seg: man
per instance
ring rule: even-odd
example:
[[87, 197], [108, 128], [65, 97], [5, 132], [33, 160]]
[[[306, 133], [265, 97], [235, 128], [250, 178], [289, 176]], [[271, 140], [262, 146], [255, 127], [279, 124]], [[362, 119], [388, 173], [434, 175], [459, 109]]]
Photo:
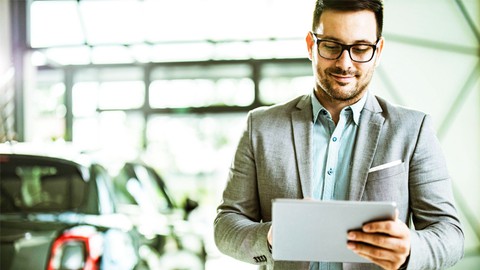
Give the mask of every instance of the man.
[[[383, 5], [381, 0], [318, 0], [314, 11], [312, 31], [306, 35], [307, 48], [312, 65], [315, 81], [313, 93], [279, 105], [253, 110], [248, 116], [246, 129], [239, 143], [215, 222], [215, 238], [218, 248], [224, 253], [240, 260], [260, 265], [264, 269], [399, 269], [443, 269], [453, 265], [463, 256], [464, 235], [454, 206], [450, 180], [439, 143], [435, 136], [430, 117], [422, 113], [393, 105], [367, 91], [375, 68], [379, 63], [385, 42], [382, 36]], [[274, 198], [308, 198], [330, 200], [396, 201], [399, 215], [395, 221], [383, 221], [366, 224], [361, 231], [348, 233], [348, 248], [372, 262], [371, 264], [272, 261], [271, 252], [272, 243], [271, 226], [271, 205]]]

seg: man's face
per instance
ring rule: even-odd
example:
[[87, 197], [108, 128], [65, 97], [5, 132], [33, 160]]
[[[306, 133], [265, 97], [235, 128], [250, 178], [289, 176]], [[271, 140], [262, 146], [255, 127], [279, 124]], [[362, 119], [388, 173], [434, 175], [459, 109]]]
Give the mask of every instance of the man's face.
[[[348, 51], [343, 51], [339, 59], [333, 60], [324, 59], [318, 53], [318, 49], [314, 39], [310, 33], [307, 37], [307, 44], [315, 78], [316, 83], [315, 90], [317, 97], [326, 102], [342, 102], [353, 103], [359, 100], [365, 91], [372, 77], [374, 69], [377, 64], [380, 55], [383, 48], [383, 38], [379, 42], [374, 56], [371, 61], [364, 63], [358, 63], [351, 60]], [[377, 40], [376, 27], [376, 21], [374, 13], [370, 11], [363, 11], [349, 12], [326, 10], [321, 14], [319, 27], [314, 31], [319, 39], [335, 41], [346, 45], [357, 44], [375, 44]]]

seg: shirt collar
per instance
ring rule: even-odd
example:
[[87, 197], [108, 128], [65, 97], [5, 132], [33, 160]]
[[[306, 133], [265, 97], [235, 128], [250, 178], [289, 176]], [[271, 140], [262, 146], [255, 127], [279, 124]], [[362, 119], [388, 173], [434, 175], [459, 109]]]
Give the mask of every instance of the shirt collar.
[[352, 110], [353, 114], [353, 118], [356, 124], [359, 125], [359, 121], [361, 113], [365, 105], [368, 93], [369, 92], [365, 92], [361, 99], [354, 104], [353, 104], [350, 106], [349, 106]]
[[[367, 91], [362, 97], [360, 100], [353, 104], [344, 108], [343, 110], [349, 108], [352, 110], [353, 114], [353, 119], [354, 121], [358, 126], [361, 113], [362, 110], [366, 102], [366, 101], [368, 93]], [[317, 120], [321, 111], [323, 110], [327, 111], [320, 103], [315, 95], [314, 90], [311, 95], [312, 96], [311, 101], [312, 103], [313, 121], [315, 124]]]

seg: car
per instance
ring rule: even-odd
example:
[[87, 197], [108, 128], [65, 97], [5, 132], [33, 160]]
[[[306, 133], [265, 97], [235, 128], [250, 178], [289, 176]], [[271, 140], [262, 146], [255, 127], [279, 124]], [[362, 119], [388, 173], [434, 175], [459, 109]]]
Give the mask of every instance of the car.
[[158, 261], [158, 269], [179, 269], [200, 270], [205, 269], [207, 257], [203, 232], [199, 224], [189, 219], [190, 215], [197, 209], [198, 203], [188, 198], [180, 206], [170, 193], [165, 181], [153, 167], [142, 161], [124, 162], [120, 170], [113, 175], [114, 193], [118, 202], [119, 211], [129, 216], [142, 235], [150, 241], [144, 245], [149, 247], [150, 252], [156, 252], [161, 257]]
[[27, 269], [31, 270], [40, 269], [54, 270], [59, 269], [81, 269], [86, 270], [103, 269], [107, 270], [114, 269], [149, 269], [139, 253], [140, 248], [138, 234], [129, 218], [117, 212], [108, 174], [104, 167], [63, 145], [40, 145], [25, 143], [2, 143], [0, 147], [0, 187], [1, 191], [0, 204], [0, 269], [5, 270]]

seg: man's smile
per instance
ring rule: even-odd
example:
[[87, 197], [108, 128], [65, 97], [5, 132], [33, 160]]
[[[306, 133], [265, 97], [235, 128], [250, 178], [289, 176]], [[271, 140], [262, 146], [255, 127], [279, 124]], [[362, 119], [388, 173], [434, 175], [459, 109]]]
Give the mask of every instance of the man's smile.
[[337, 82], [341, 84], [347, 84], [353, 82], [356, 78], [357, 77], [353, 74], [346, 74], [330, 73], [330, 76]]

